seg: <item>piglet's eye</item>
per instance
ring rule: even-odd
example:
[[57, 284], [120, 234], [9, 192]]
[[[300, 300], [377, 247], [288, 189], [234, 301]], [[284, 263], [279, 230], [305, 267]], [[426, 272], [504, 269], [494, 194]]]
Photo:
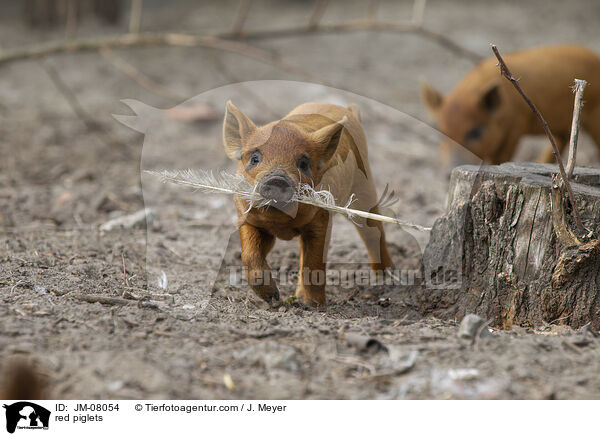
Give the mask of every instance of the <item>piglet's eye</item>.
[[262, 154], [259, 152], [261, 151], [255, 150], [250, 157], [248, 164], [249, 167], [251, 167], [255, 166], [261, 162], [262, 160]]
[[307, 156], [303, 156], [297, 161], [297, 165], [298, 169], [303, 172], [309, 175], [310, 175], [310, 160]]
[[466, 133], [465, 138], [466, 141], [470, 141], [480, 139], [483, 133], [483, 127], [481, 126], [476, 126]]

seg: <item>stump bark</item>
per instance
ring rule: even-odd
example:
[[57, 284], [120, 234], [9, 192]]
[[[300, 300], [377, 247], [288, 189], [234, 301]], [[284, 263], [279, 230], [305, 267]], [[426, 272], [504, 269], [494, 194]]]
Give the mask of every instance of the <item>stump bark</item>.
[[581, 168], [576, 170], [572, 185], [583, 224], [591, 233], [584, 242], [572, 237], [567, 204], [566, 223], [556, 214], [564, 212], [556, 207], [553, 221], [552, 176], [558, 172], [556, 165], [525, 163], [508, 163], [498, 166], [461, 166], [452, 172], [447, 212], [435, 222], [423, 257], [426, 288], [416, 297], [420, 312], [446, 319], [460, 319], [470, 312], [491, 320], [495, 327], [509, 328], [513, 325], [538, 326], [547, 323], [565, 324], [577, 328], [591, 322], [594, 328], [600, 328], [600, 242], [600, 170]]

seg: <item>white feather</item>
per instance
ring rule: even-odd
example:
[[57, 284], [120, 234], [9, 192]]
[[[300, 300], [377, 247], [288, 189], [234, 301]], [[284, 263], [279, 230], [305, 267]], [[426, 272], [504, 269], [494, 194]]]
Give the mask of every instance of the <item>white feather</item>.
[[[167, 170], [159, 171], [145, 171], [148, 173], [158, 177], [163, 181], [190, 187], [203, 192], [216, 193], [234, 195], [249, 201], [249, 210], [254, 207], [265, 207], [273, 202], [263, 197], [258, 193], [257, 188], [246, 181], [243, 177], [222, 171], [216, 176], [210, 171], [185, 169], [172, 171]], [[328, 190], [317, 190], [307, 184], [301, 184], [295, 193], [294, 200], [300, 203], [311, 205], [345, 215], [350, 219], [360, 216], [364, 218], [386, 222], [423, 231], [428, 231], [432, 228], [403, 221], [395, 218], [350, 208], [355, 197], [353, 193], [345, 206], [337, 205], [333, 194]]]

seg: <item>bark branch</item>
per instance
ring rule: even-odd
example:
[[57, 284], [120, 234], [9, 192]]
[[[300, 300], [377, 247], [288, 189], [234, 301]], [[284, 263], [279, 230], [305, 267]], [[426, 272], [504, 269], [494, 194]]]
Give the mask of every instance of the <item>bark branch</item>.
[[74, 296], [79, 300], [84, 301], [90, 303], [99, 303], [107, 305], [114, 305], [123, 306], [133, 304], [133, 301], [118, 297], [113, 297], [104, 295], [96, 294], [88, 294], [78, 293]]
[[578, 231], [583, 232], [583, 226], [577, 210], [577, 206], [575, 202], [574, 194], [571, 187], [554, 137], [546, 121], [535, 105], [524, 92], [519, 84], [517, 79], [514, 78], [500, 54], [496, 46], [492, 43], [491, 48], [499, 62], [500, 70], [501, 75], [511, 82], [512, 84], [532, 110], [542, 124], [545, 132], [550, 141], [553, 148], [553, 153], [557, 162], [563, 183], [566, 189], [572, 206], [573, 214]]
[[[0, 65], [15, 61], [67, 52], [94, 51], [104, 47], [109, 48], [121, 48], [151, 46], [161, 45], [190, 47], [199, 46], [229, 51], [272, 63], [282, 64], [281, 60], [265, 51], [241, 42], [240, 39], [247, 40], [272, 39], [313, 34], [328, 34], [367, 31], [395, 33], [411, 33], [430, 40], [456, 54], [477, 63], [482, 60], [482, 56], [459, 45], [445, 36], [421, 26], [410, 23], [396, 23], [392, 22], [360, 20], [337, 24], [320, 25], [315, 28], [305, 26], [271, 30], [246, 32], [241, 35], [233, 32], [228, 32], [216, 35], [196, 35], [183, 33], [159, 32], [147, 32], [132, 34], [90, 37], [65, 41], [63, 40], [33, 45], [6, 51], [0, 55]], [[287, 69], [292, 69], [288, 64]], [[239, 41], [229, 41], [235, 39]]]
[[308, 80], [319, 82], [318, 78], [308, 71], [289, 63], [265, 50], [237, 41], [231, 41], [211, 36], [203, 36], [175, 33], [141, 33], [110, 36], [95, 37], [65, 41], [56, 41], [44, 44], [36, 45], [10, 51], [0, 56], [0, 65], [13, 61], [46, 56], [59, 53], [89, 51], [97, 51], [103, 48], [121, 48], [151, 46], [161, 45], [191, 47], [202, 47], [222, 50], [234, 53], [273, 65], [283, 70], [295, 73]]
[[[359, 31], [367, 31], [387, 33], [411, 33], [431, 40], [446, 49], [459, 56], [466, 58], [475, 63], [480, 62], [484, 57], [458, 44], [451, 39], [442, 34], [429, 29], [421, 25], [410, 22], [392, 22], [379, 20], [375, 21], [369, 19], [365, 19], [334, 24], [321, 24], [317, 27], [301, 26], [278, 29], [264, 30], [258, 30], [244, 33], [242, 39], [247, 40], [273, 39], [307, 35], [308, 34], [328, 34], [347, 33]], [[222, 33], [215, 36], [225, 39], [232, 39], [238, 36], [231, 33]]]
[[318, 27], [328, 4], [328, 0], [316, 0], [314, 5], [308, 22], [308, 26], [313, 29]]
[[584, 90], [587, 84], [586, 80], [575, 79], [574, 82], [573, 90], [575, 94], [573, 114], [569, 147], [569, 153], [566, 171], [569, 179], [573, 178], [572, 177], [576, 162], [576, 155], [580, 121], [580, 115], [583, 104], [583, 96]]

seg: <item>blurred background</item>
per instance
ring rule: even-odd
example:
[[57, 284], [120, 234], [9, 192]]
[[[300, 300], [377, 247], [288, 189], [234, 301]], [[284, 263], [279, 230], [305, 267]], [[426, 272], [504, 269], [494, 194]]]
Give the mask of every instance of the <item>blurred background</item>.
[[[157, 271], [165, 271], [165, 278], [147, 281], [145, 215], [116, 230], [105, 224], [132, 215], [150, 204], [142, 191], [140, 170], [162, 161], [142, 161], [144, 135], [115, 120], [111, 114], [134, 115], [131, 108], [120, 101], [129, 99], [159, 110], [159, 122], [150, 116], [144, 128], [164, 126], [163, 149], [172, 167], [233, 168], [221, 151], [220, 133], [225, 94], [214, 99], [193, 97], [242, 81], [284, 80], [308, 83], [305, 97], [344, 102], [353, 100], [352, 94], [361, 100], [370, 145], [370, 159], [379, 190], [389, 182], [401, 198], [394, 211], [399, 217], [430, 226], [444, 211], [449, 177], [438, 156], [437, 137], [420, 97], [419, 80], [425, 78], [443, 92], [449, 92], [477, 61], [491, 56], [490, 43], [496, 43], [502, 54], [539, 45], [579, 43], [600, 53], [600, 3], [594, 0], [514, 1], [481, 0], [378, 1], [0, 0], [0, 358], [17, 353], [38, 356], [51, 382], [54, 397], [76, 398], [447, 398], [447, 391], [429, 386], [431, 370], [450, 364], [465, 365], [463, 353], [454, 342], [447, 353], [445, 342], [422, 340], [420, 352], [425, 354], [405, 387], [358, 381], [345, 363], [329, 359], [338, 352], [328, 333], [345, 329], [377, 334], [403, 344], [447, 334], [449, 326], [434, 320], [418, 321], [409, 299], [400, 301], [392, 289], [332, 290], [327, 314], [290, 307], [288, 313], [265, 310], [246, 289], [221, 284], [213, 289], [198, 281], [199, 271], [208, 266], [199, 261], [222, 235], [227, 240], [233, 228], [233, 207], [228, 199], [196, 197], [193, 200], [175, 189], [153, 197], [152, 250], [157, 253]], [[518, 361], [540, 351], [531, 344], [514, 348], [514, 354], [476, 355], [490, 364], [481, 370], [494, 379], [472, 397], [547, 397], [544, 371], [527, 375], [530, 384], [513, 386], [509, 382]], [[303, 94], [297, 86], [293, 99], [284, 83], [280, 92], [264, 92], [264, 85], [231, 87], [236, 104], [259, 123], [282, 117]], [[357, 262], [366, 260], [359, 238], [345, 220], [339, 219], [331, 256], [338, 261]], [[399, 229], [389, 227], [391, 250], [396, 262], [409, 268], [418, 267], [420, 251], [428, 236], [415, 236], [417, 243]], [[117, 304], [91, 304], [79, 295], [106, 295], [141, 302], [146, 294], [162, 304], [154, 308]], [[280, 244], [274, 253], [274, 267], [297, 265], [297, 243]], [[543, 137], [527, 138], [516, 160], [533, 160], [548, 144]], [[599, 157], [586, 134], [580, 141], [578, 164], [596, 166]], [[257, 341], [275, 328], [291, 331], [280, 341]], [[556, 390], [567, 396], [587, 387], [572, 382]], [[166, 206], [167, 199], [187, 201], [188, 209]], [[92, 46], [93, 50], [66, 52], [71, 43]], [[223, 383], [224, 374], [231, 374], [236, 387]], [[40, 49], [60, 53], [31, 57]], [[231, 263], [239, 263], [239, 252], [231, 254]], [[116, 46], [102, 47], [108, 37]], [[399, 319], [416, 323], [407, 327]]]
[[[445, 44], [417, 32], [388, 31], [302, 32], [253, 39], [243, 42], [261, 50], [255, 57], [218, 49], [161, 45], [55, 55], [43, 59], [27, 59], [0, 65], [0, 130], [1, 140], [0, 182], [3, 187], [21, 186], [22, 198], [1, 212], [0, 225], [22, 224], [37, 220], [75, 223], [71, 211], [62, 215], [56, 203], [61, 194], [56, 187], [75, 182], [82, 189], [105, 190], [120, 197], [122, 203], [140, 202], [137, 168], [142, 137], [112, 120], [112, 113], [128, 113], [119, 100], [129, 98], [166, 110], [202, 92], [231, 83], [265, 79], [299, 80], [326, 84], [376, 100], [424, 121], [430, 121], [419, 97], [419, 80], [422, 76], [443, 92], [448, 92], [475, 63], [473, 56], [490, 57], [489, 42], [495, 42], [503, 53], [543, 44], [578, 43], [594, 49], [600, 45], [596, 26], [600, 5], [593, 1], [551, 2], [541, 1], [434, 1], [328, 1], [319, 20], [324, 26], [370, 18], [393, 23], [410, 23], [416, 14], [426, 28], [464, 49], [464, 53], [446, 49]], [[0, 48], [4, 53], [34, 44], [136, 32], [174, 32], [190, 34], [231, 34], [240, 4], [237, 0], [211, 1], [107, 1], [33, 0], [20, 2], [0, 1]], [[315, 10], [315, 1], [251, 1], [242, 30], [248, 33], [305, 27]], [[97, 198], [84, 195], [76, 212], [84, 223], [96, 218], [88, 214]], [[517, 160], [532, 160], [546, 141], [538, 137], [530, 147], [521, 147]], [[593, 164], [596, 155], [585, 138], [578, 164]], [[410, 141], [414, 132], [398, 130]], [[260, 56], [271, 57], [275, 62], [259, 61]], [[131, 10], [141, 12], [131, 21]], [[42, 209], [32, 214], [29, 207]]]

